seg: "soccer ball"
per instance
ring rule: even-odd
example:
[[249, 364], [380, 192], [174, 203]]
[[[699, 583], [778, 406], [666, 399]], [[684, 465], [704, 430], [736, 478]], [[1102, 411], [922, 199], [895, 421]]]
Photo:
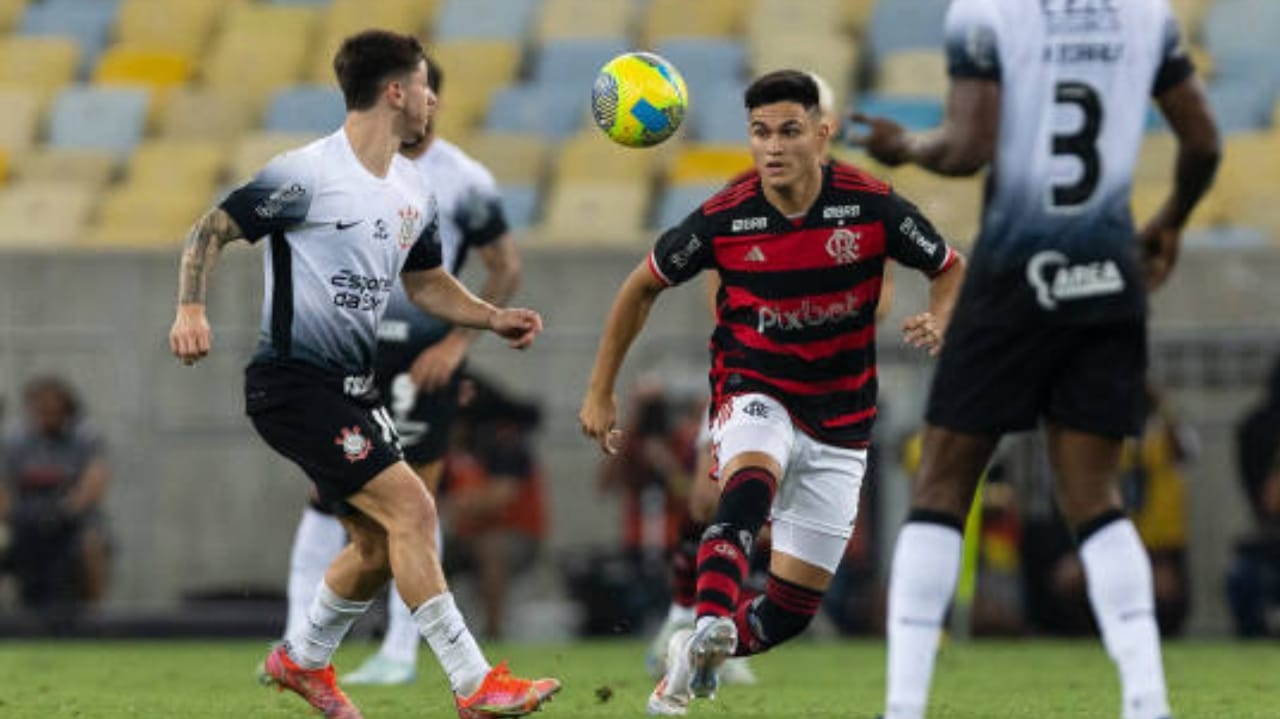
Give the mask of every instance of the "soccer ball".
[[611, 140], [629, 147], [651, 147], [670, 137], [681, 124], [687, 107], [688, 95], [684, 80], [674, 66], [656, 54], [632, 51], [613, 58], [599, 72], [592, 91], [592, 112], [596, 124]]

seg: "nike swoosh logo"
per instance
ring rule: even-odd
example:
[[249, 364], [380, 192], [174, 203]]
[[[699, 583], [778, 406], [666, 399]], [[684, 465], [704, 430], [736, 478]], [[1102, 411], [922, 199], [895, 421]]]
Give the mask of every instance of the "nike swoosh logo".
[[364, 220], [358, 220], [350, 222], [337, 221], [335, 224], [336, 230], [344, 230], [361, 224]]
[[460, 630], [452, 636], [448, 638], [447, 642], [451, 645], [455, 644], [462, 635], [464, 630]]

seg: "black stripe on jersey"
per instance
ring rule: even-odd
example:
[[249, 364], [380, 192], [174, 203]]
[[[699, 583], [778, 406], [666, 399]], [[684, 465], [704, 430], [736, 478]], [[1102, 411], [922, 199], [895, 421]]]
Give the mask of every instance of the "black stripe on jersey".
[[765, 273], [761, 272], [745, 272], [721, 269], [720, 273], [724, 284], [743, 288], [760, 298], [775, 299], [790, 299], [837, 292], [847, 290], [852, 291], [856, 286], [883, 276], [883, 261], [878, 259], [862, 261], [849, 265], [792, 272]]
[[1184, 54], [1167, 59], [1160, 67], [1155, 77], [1152, 88], [1152, 96], [1157, 97], [1166, 91], [1180, 84], [1194, 74], [1194, 66], [1189, 56]]
[[[743, 345], [727, 329], [716, 331], [713, 340], [718, 350], [731, 356], [725, 360], [725, 367], [735, 367], [735, 361], [732, 357], [751, 356], [751, 362], [742, 365], [771, 378], [798, 383], [819, 383], [859, 374], [875, 366], [875, 355], [872, 346], [847, 350], [827, 358], [816, 360], [806, 360], [799, 357], [759, 350]], [[855, 331], [859, 328], [846, 328], [846, 331]]]
[[291, 249], [283, 231], [278, 231], [271, 233], [271, 246], [273, 275], [272, 298], [271, 333], [272, 342], [277, 358], [287, 358], [291, 356], [292, 332], [294, 306], [292, 276], [292, 260]]

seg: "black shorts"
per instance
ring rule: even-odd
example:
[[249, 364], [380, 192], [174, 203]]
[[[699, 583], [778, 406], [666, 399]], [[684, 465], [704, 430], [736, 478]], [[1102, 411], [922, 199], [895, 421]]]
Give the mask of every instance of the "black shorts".
[[459, 388], [461, 383], [462, 365], [455, 371], [445, 386], [434, 392], [420, 392], [406, 370], [398, 373], [380, 371], [386, 367], [379, 363], [378, 387], [397, 429], [405, 459], [411, 464], [417, 466], [443, 459], [447, 451], [449, 434], [458, 410]]
[[1042, 418], [1057, 425], [1102, 436], [1119, 438], [1141, 434], [1145, 411], [1145, 375], [1147, 367], [1147, 340], [1145, 319], [1137, 318], [1101, 324], [1070, 324], [1010, 325], [982, 324], [957, 318], [948, 330], [929, 397], [926, 418], [930, 424], [959, 432], [997, 434], [1034, 429]]
[[321, 507], [339, 514], [350, 514], [354, 510], [343, 500], [358, 491], [377, 474], [403, 458], [393, 422], [374, 394], [358, 394], [362, 377], [352, 382], [294, 362], [269, 361], [252, 363], [246, 370], [246, 411], [257, 431], [272, 449], [298, 465], [315, 485]]

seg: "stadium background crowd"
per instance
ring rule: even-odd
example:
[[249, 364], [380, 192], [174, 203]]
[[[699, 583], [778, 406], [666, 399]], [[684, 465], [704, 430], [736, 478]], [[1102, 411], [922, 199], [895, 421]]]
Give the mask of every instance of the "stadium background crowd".
[[[447, 73], [439, 130], [495, 173], [525, 260], [520, 303], [543, 311], [548, 330], [533, 353], [510, 358], [489, 341], [478, 343], [473, 362], [508, 391], [541, 404], [542, 427], [533, 439], [546, 489], [547, 550], [517, 585], [508, 634], [526, 638], [554, 635], [575, 625], [568, 597], [583, 566], [606, 566], [598, 548], [624, 545], [621, 500], [596, 491], [597, 452], [578, 435], [574, 415], [606, 300], [659, 228], [670, 225], [750, 161], [743, 142], [742, 88], [757, 73], [786, 65], [816, 71], [834, 86], [839, 104], [890, 116], [917, 130], [938, 124], [946, 81], [940, 41], [945, 0], [332, 0], [299, 2], [224, 0], [0, 0], [0, 371], [0, 393], [9, 399], [8, 425], [20, 423], [22, 387], [33, 376], [53, 374], [69, 379], [107, 443], [114, 482], [104, 504], [111, 521], [113, 580], [96, 622], [186, 616], [188, 629], [242, 623], [246, 612], [214, 609], [278, 595], [285, 579], [290, 531], [306, 486], [295, 470], [254, 441], [234, 387], [254, 341], [261, 293], [257, 252], [230, 251], [209, 304], [222, 351], [194, 374], [175, 365], [162, 346], [173, 297], [172, 254], [200, 210], [275, 154], [333, 130], [345, 113], [328, 64], [341, 38], [370, 25], [420, 33]], [[1223, 634], [1233, 630], [1225, 585], [1237, 541], [1259, 522], [1238, 479], [1235, 425], [1261, 399], [1280, 347], [1280, 295], [1270, 285], [1280, 268], [1280, 53], [1274, 45], [1280, 7], [1274, 0], [1172, 0], [1226, 138], [1224, 163], [1212, 192], [1192, 219], [1180, 269], [1153, 303], [1153, 380], [1201, 438], [1198, 460], [1184, 468], [1190, 634]], [[683, 70], [692, 98], [685, 129], [658, 149], [638, 151], [613, 146], [591, 126], [586, 100], [597, 68], [629, 48], [652, 48]], [[888, 533], [905, 510], [905, 477], [896, 449], [916, 428], [929, 364], [904, 351], [885, 329], [881, 358], [884, 454], [876, 495], [882, 534], [870, 551], [885, 556]], [[659, 377], [678, 403], [697, 403], [705, 387], [706, 306], [697, 291], [665, 297], [628, 367]], [[942, 179], [913, 168], [884, 169], [845, 147], [835, 153], [890, 180], [915, 200], [954, 244], [965, 248], [977, 231], [981, 181]], [[1174, 143], [1152, 114], [1134, 186], [1134, 211], [1145, 218], [1166, 191]], [[15, 609], [17, 591], [0, 579], [0, 608]], [[921, 282], [904, 276], [897, 292], [922, 297]], [[30, 625], [13, 619], [0, 625], [17, 632]], [[240, 602], [195, 601], [239, 596]]]

